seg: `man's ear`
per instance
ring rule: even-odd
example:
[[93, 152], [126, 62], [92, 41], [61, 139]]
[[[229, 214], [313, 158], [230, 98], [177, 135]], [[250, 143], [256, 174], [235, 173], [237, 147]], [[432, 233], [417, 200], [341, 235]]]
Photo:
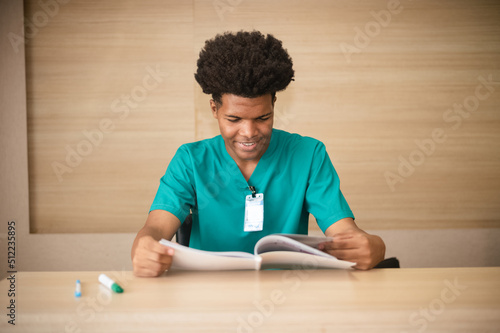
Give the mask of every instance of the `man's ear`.
[[212, 98], [210, 101], [210, 107], [212, 111], [213, 117], [216, 118], [217, 118], [217, 114], [218, 108], [216, 103]]

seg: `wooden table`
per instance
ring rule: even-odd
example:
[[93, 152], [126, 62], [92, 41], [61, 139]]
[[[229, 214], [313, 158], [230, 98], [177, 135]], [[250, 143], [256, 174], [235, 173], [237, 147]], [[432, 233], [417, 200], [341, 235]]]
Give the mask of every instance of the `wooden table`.
[[[0, 280], [1, 316], [0, 331], [31, 332], [211, 332], [484, 332], [500, 332], [500, 267], [480, 268], [381, 269], [368, 271], [325, 270], [202, 272], [170, 272], [160, 278], [137, 278], [130, 272], [104, 272], [116, 280], [126, 291], [122, 294], [112, 293], [96, 281], [100, 272], [17, 272], [15, 283], [16, 298], [7, 297], [11, 282], [7, 279]], [[11, 299], [15, 300], [15, 328], [8, 323], [9, 317], [5, 315]], [[82, 297], [76, 299], [74, 292], [77, 278], [82, 282]]]

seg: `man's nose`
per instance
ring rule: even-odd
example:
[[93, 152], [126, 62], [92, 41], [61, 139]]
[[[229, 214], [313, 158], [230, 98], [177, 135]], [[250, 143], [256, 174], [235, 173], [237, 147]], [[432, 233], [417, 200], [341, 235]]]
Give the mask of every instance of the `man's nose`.
[[254, 138], [256, 135], [257, 137], [257, 127], [254, 121], [252, 120], [247, 120], [242, 123], [239, 133], [241, 136], [249, 139]]

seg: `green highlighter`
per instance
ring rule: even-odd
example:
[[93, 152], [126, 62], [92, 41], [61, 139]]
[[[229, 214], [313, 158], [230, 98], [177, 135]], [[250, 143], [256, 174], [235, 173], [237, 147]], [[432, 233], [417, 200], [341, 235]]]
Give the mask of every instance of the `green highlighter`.
[[110, 278], [104, 274], [100, 274], [98, 279], [101, 284], [102, 284], [113, 291], [117, 293], [122, 293], [123, 291], [123, 289], [114, 281]]

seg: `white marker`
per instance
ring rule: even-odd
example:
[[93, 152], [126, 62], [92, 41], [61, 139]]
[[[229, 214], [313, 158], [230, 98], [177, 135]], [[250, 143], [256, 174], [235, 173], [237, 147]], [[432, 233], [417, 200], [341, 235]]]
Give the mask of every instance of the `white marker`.
[[108, 288], [117, 293], [122, 293], [123, 291], [123, 289], [114, 281], [110, 278], [104, 274], [100, 274], [98, 279], [100, 283], [101, 283]]
[[80, 280], [76, 280], [75, 297], [81, 297], [81, 285]]

